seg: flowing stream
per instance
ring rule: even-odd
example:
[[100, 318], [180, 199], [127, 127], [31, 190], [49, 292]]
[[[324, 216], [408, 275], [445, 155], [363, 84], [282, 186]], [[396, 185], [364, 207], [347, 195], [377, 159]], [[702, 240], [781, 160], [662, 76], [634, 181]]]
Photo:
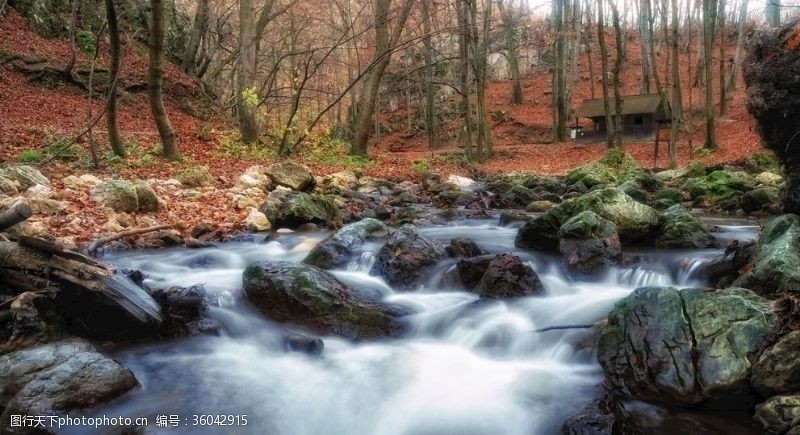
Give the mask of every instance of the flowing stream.
[[[379, 434], [383, 435], [486, 434], [525, 435], [559, 433], [560, 424], [598, 395], [602, 374], [594, 356], [592, 328], [561, 329], [539, 332], [535, 330], [555, 326], [591, 324], [606, 317], [613, 304], [639, 286], [704, 286], [696, 273], [698, 264], [722, 250], [682, 251], [627, 250], [624, 264], [599, 277], [583, 278], [566, 274], [558, 258], [517, 249], [512, 245], [517, 228], [497, 226], [494, 220], [461, 220], [445, 226], [422, 227], [422, 233], [445, 243], [455, 236], [469, 237], [490, 253], [513, 252], [531, 264], [543, 283], [545, 290], [532, 297], [503, 301], [481, 301], [454, 285], [454, 260], [446, 259], [432, 269], [424, 286], [413, 292], [396, 292], [379, 277], [368, 275], [379, 242], [334, 275], [361, 293], [409, 307], [414, 313], [409, 319], [413, 331], [404, 339], [357, 343], [324, 336], [325, 347], [320, 357], [284, 350], [282, 342], [286, 327], [268, 322], [241, 298], [242, 271], [248, 263], [269, 259], [300, 261], [327, 232], [285, 234], [272, 241], [229, 242], [213, 248], [126, 252], [106, 259], [119, 266], [143, 270], [149, 277], [146, 283], [155, 288], [203, 283], [209, 294], [216, 295], [221, 304], [211, 314], [223, 327], [220, 336], [203, 336], [124, 349], [113, 355], [134, 372], [142, 388], [92, 414], [150, 418], [146, 433], [217, 433], [297, 435]], [[156, 415], [179, 415], [183, 423], [197, 414], [247, 414], [248, 426], [155, 428]], [[758, 233], [754, 223], [716, 219], [720, 246], [732, 239], [754, 239]]]

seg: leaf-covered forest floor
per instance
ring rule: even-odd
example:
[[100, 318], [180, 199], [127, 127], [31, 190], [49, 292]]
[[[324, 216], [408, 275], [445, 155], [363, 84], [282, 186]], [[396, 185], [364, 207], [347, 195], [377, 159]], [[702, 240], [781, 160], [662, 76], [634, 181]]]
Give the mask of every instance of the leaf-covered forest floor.
[[[130, 154], [123, 161], [108, 154], [104, 118], [93, 128], [93, 137], [101, 155], [102, 168], [92, 169], [87, 136], [80, 140], [78, 155], [67, 159], [55, 159], [39, 168], [51, 181], [56, 192], [64, 187], [60, 180], [67, 175], [93, 174], [101, 178], [168, 179], [184, 166], [206, 165], [214, 177], [215, 188], [202, 193], [201, 200], [185, 201], [168, 188], [157, 193], [167, 198], [175, 197], [163, 210], [146, 216], [148, 222], [181, 222], [184, 227], [208, 220], [230, 230], [241, 228], [246, 211], [230, 207], [231, 199], [222, 189], [230, 188], [247, 167], [257, 164], [267, 165], [275, 159], [266, 153], [231, 151], [230, 143], [236, 128], [231, 120], [206, 100], [197, 84], [171, 63], [165, 63], [165, 98], [171, 122], [177, 135], [179, 149], [184, 158], [176, 163], [162, 160], [153, 149], [159, 139], [151, 118], [146, 92], [147, 50], [138, 44], [123, 42], [123, 67], [120, 86], [131, 89], [120, 96], [119, 125]], [[427, 149], [426, 133], [397, 127], [406, 125], [404, 106], [381, 116], [393, 132], [372, 140], [369, 164], [356, 166], [366, 175], [401, 181], [417, 178], [420, 165], [441, 173], [501, 172], [523, 170], [559, 174], [600, 157], [605, 151], [605, 144], [550, 143], [551, 114], [550, 73], [542, 70], [523, 77], [524, 105], [509, 105], [510, 81], [491, 82], [487, 93], [490, 110], [498, 114], [493, 121], [495, 156], [484, 163], [467, 165], [460, 159], [442, 157], [459, 150], [452, 140], [432, 155]], [[95, 118], [103, 109], [102, 96], [96, 96], [90, 106], [85, 89], [62, 83], [33, 82], [13, 67], [14, 62], [37, 66], [45, 62], [57, 68], [67, 63], [70, 44], [64, 39], [47, 39], [31, 31], [23, 17], [11, 8], [0, 22], [0, 163], [15, 163], [26, 149], [46, 153], [85, 130], [91, 113]], [[739, 160], [762, 148], [753, 123], [745, 109], [742, 79], [729, 102], [729, 112], [718, 120], [717, 140], [720, 148], [711, 154], [689, 156], [689, 127], [684, 127], [679, 144], [680, 165], [696, 160], [713, 165]], [[89, 190], [63, 191], [60, 199], [70, 202], [68, 209], [53, 216], [38, 217], [52, 232], [84, 241], [96, 235], [119, 229], [110, 216], [91, 200]], [[629, 39], [624, 70], [624, 93], [639, 92], [639, 47], [635, 39]], [[308, 165], [318, 176], [354, 167], [346, 161], [327, 161], [300, 154], [292, 158]], [[704, 133], [701, 121], [702, 87], [692, 89], [694, 121], [692, 139], [694, 150], [702, 146]], [[591, 94], [586, 57], [582, 54], [572, 107]], [[630, 143], [625, 147], [644, 167], [653, 167], [653, 143]], [[688, 105], [688, 54], [680, 57], [684, 94], [684, 105]], [[85, 81], [91, 58], [78, 50], [76, 70]], [[102, 81], [107, 60], [107, 46], [100, 42], [97, 79]], [[442, 126], [442, 137], [450, 137], [461, 125], [460, 119], [451, 119]], [[665, 140], [656, 167], [668, 166]], [[595, 54], [594, 69], [599, 76], [600, 64]], [[600, 82], [595, 82], [596, 95], [601, 95]], [[732, 44], [726, 51], [731, 58], [735, 48]], [[135, 215], [133, 225], [143, 225]], [[661, 64], [662, 82], [667, 77]]]

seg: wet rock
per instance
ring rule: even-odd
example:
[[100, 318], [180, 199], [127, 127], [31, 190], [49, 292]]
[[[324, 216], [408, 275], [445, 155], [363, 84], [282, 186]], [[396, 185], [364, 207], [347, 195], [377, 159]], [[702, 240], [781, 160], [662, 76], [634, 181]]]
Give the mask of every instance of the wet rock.
[[510, 298], [531, 295], [542, 287], [538, 277], [534, 270], [523, 262], [518, 256], [507, 253], [497, 255], [490, 261], [483, 275], [472, 291], [484, 298]]
[[769, 349], [765, 350], [753, 366], [751, 378], [751, 384], [755, 390], [764, 397], [769, 397], [774, 395], [791, 393], [800, 391], [800, 331], [792, 331], [783, 337]]
[[252, 231], [258, 232], [270, 230], [272, 226], [266, 215], [255, 208], [251, 207], [248, 210], [248, 214], [245, 220], [245, 226], [247, 230]]
[[215, 228], [214, 224], [206, 222], [202, 222], [195, 225], [191, 228], [190, 233], [191, 237], [199, 239], [205, 235], [214, 232]]
[[775, 218], [766, 225], [758, 242], [752, 266], [734, 285], [749, 288], [764, 294], [770, 294], [784, 291], [795, 292], [800, 291], [800, 218], [796, 215], [789, 214]]
[[717, 288], [728, 287], [741, 276], [740, 271], [753, 259], [755, 248], [755, 243], [741, 243], [735, 240], [728, 245], [723, 253], [702, 264], [701, 274], [710, 284]]
[[175, 174], [174, 178], [178, 180], [183, 186], [192, 188], [197, 187], [205, 187], [213, 184], [213, 177], [207, 168], [203, 166], [195, 166], [182, 169]]
[[578, 413], [565, 420], [561, 427], [561, 434], [566, 435], [615, 435], [619, 434], [632, 435], [643, 433], [636, 425], [632, 417], [619, 400], [612, 394], [605, 392], [602, 396], [587, 405]]
[[500, 208], [504, 207], [519, 208], [524, 208], [533, 201], [538, 199], [538, 196], [536, 192], [522, 185], [512, 185], [510, 188], [499, 194], [495, 197], [496, 207]]
[[529, 212], [542, 213], [547, 211], [554, 207], [555, 203], [551, 201], [547, 200], [537, 200], [530, 203], [526, 206], [525, 210]]
[[774, 187], [759, 187], [743, 194], [740, 200], [740, 205], [743, 210], [748, 213], [759, 211], [768, 211], [772, 210], [777, 211], [779, 208], [779, 190]]
[[404, 331], [400, 318], [405, 312], [401, 309], [361, 298], [331, 274], [314, 266], [284, 262], [263, 262], [249, 265], [244, 272], [244, 291], [249, 301], [268, 318], [278, 322], [299, 325], [319, 333], [330, 333], [353, 339], [370, 339], [399, 336]]
[[388, 227], [382, 222], [371, 218], [367, 218], [360, 221], [346, 225], [322, 241], [313, 248], [302, 262], [325, 269], [336, 268], [346, 266], [355, 255], [360, 255], [362, 246], [366, 241], [388, 236]]
[[283, 340], [284, 347], [287, 351], [304, 353], [308, 355], [317, 356], [321, 355], [324, 349], [324, 344], [323, 340], [317, 337], [311, 337], [299, 334], [291, 334], [284, 337]]
[[610, 383], [632, 397], [683, 406], [689, 406], [709, 403], [723, 407], [747, 408], [752, 402], [748, 379], [749, 372], [759, 349], [777, 333], [778, 321], [772, 310], [771, 302], [746, 289], [732, 288], [716, 291], [662, 287], [649, 287], [638, 289], [616, 304], [609, 316], [607, 325], [600, 330], [598, 341], [598, 359]]
[[517, 222], [529, 222], [533, 217], [523, 212], [511, 211], [504, 211], [500, 213], [499, 221], [499, 225], [506, 226], [512, 223]]
[[458, 276], [465, 289], [470, 291], [474, 289], [483, 276], [494, 257], [493, 255], [485, 255], [476, 257], [459, 259], [456, 265]]
[[265, 214], [270, 222], [275, 226], [279, 227], [296, 228], [306, 223], [314, 223], [331, 227], [341, 220], [341, 215], [338, 207], [332, 197], [301, 192], [285, 192], [277, 196], [274, 191], [267, 200], [259, 206], [259, 211]]
[[8, 166], [0, 169], [0, 176], [18, 183], [20, 192], [24, 191], [37, 184], [42, 185], [49, 186], [49, 180], [36, 168], [26, 165], [16, 165], [14, 166]]
[[428, 267], [436, 264], [440, 259], [446, 255], [445, 249], [439, 241], [426, 238], [418, 233], [415, 226], [407, 224], [393, 232], [385, 244], [379, 251], [371, 273], [380, 275], [391, 285], [397, 288], [408, 290], [418, 285]]
[[724, 207], [726, 203], [738, 198], [742, 193], [750, 190], [754, 187], [750, 182], [739, 174], [721, 170], [718, 170], [702, 177], [688, 180], [685, 186], [689, 192], [692, 200], [694, 200], [696, 204], [708, 206], [719, 205]]
[[484, 251], [471, 239], [464, 237], [458, 237], [451, 239], [449, 244], [445, 249], [450, 257], [459, 258], [469, 258], [478, 256], [484, 254]]
[[693, 213], [679, 205], [674, 205], [663, 211], [661, 221], [662, 223], [655, 241], [657, 247], [662, 248], [677, 248], [700, 249], [712, 247], [716, 244], [714, 238], [699, 219]]
[[800, 432], [800, 395], [784, 395], [771, 398], [765, 402], [756, 406], [755, 419], [768, 433], [796, 435]]
[[0, 426], [4, 431], [9, 430], [10, 415], [51, 415], [92, 408], [120, 396], [137, 385], [137, 381], [131, 371], [113, 360], [101, 354], [91, 345], [81, 340], [73, 339], [38, 346], [0, 356], [0, 408], [5, 409], [0, 417]]
[[0, 354], [37, 344], [47, 343], [62, 336], [63, 328], [60, 317], [58, 316], [54, 302], [48, 295], [31, 292], [24, 292], [15, 296], [9, 307], [9, 316], [7, 321], [0, 321], [2, 334], [0, 336]]
[[660, 216], [656, 210], [635, 200], [617, 188], [605, 188], [592, 191], [586, 194], [559, 204], [540, 216], [526, 223], [519, 231], [515, 240], [516, 247], [555, 251], [558, 245], [558, 232], [561, 226], [570, 218], [584, 211], [591, 211], [599, 216], [612, 222], [616, 225], [622, 243], [634, 243], [651, 241], [655, 230], [660, 226]]
[[583, 273], [593, 273], [601, 270], [610, 265], [618, 264], [622, 257], [622, 250], [616, 226], [612, 222], [602, 218], [590, 211], [581, 213], [565, 222], [559, 230], [559, 250], [568, 268]]
[[304, 165], [288, 161], [277, 163], [272, 165], [266, 170], [266, 174], [270, 177], [274, 184], [286, 187], [295, 191], [307, 191], [312, 189], [315, 184], [315, 179], [309, 168]]
[[159, 335], [169, 337], [178, 337], [200, 335], [217, 335], [222, 327], [214, 320], [207, 318], [208, 312], [208, 304], [206, 300], [206, 292], [203, 284], [186, 287], [175, 286], [165, 289], [154, 290], [150, 295], [160, 304], [164, 320], [159, 331]]

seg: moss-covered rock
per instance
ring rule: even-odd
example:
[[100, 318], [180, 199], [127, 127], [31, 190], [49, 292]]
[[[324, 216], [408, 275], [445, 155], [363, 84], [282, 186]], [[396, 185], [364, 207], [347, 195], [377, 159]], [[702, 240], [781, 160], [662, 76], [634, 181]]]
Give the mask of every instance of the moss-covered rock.
[[778, 174], [782, 173], [780, 163], [774, 152], [767, 150], [762, 150], [747, 157], [744, 162], [743, 165], [746, 171], [751, 174], [756, 175], [766, 171]]
[[303, 262], [320, 268], [327, 269], [345, 266], [355, 255], [359, 255], [365, 241], [380, 238], [388, 235], [388, 227], [381, 221], [370, 218], [366, 218], [359, 221], [346, 225], [322, 241], [313, 248]]
[[258, 209], [265, 214], [270, 222], [279, 227], [296, 228], [307, 223], [322, 225], [333, 226], [341, 220], [340, 210], [333, 197], [324, 195], [318, 195], [293, 191], [280, 195], [271, 195]]
[[674, 204], [682, 202], [685, 199], [684, 194], [681, 190], [674, 188], [667, 187], [659, 190], [654, 196], [656, 200], [661, 199], [667, 199], [671, 200]]
[[133, 187], [136, 194], [138, 206], [137, 205], [137, 210], [141, 212], [152, 212], [160, 210], [162, 202], [153, 189], [145, 181], [133, 181]]
[[187, 187], [205, 187], [213, 184], [213, 178], [207, 167], [201, 166], [194, 166], [192, 167], [188, 167], [181, 170], [176, 173], [174, 178], [181, 182], [181, 184]]
[[765, 397], [796, 392], [800, 392], [800, 331], [792, 331], [783, 337], [770, 348], [763, 352], [753, 367], [751, 378], [751, 384], [758, 393]]
[[656, 246], [660, 248], [677, 248], [700, 249], [713, 247], [715, 243], [715, 239], [706, 228], [697, 216], [679, 205], [674, 205], [666, 209], [662, 214], [662, 223], [656, 241]]
[[760, 346], [772, 339], [779, 329], [779, 322], [772, 310], [771, 302], [746, 289], [732, 288], [716, 291], [701, 289], [678, 289], [667, 287], [639, 288], [617, 304], [609, 315], [608, 324], [600, 330], [598, 342], [598, 359], [609, 382], [632, 397], [683, 406], [714, 402], [746, 408], [750, 405], [748, 375]]
[[735, 196], [752, 189], [753, 185], [749, 180], [744, 178], [737, 174], [726, 171], [719, 170], [702, 177], [688, 180], [685, 186], [689, 192], [693, 200], [701, 198], [719, 203], [730, 199]]
[[243, 288], [248, 300], [263, 314], [274, 321], [302, 326], [319, 333], [330, 333], [353, 339], [372, 339], [402, 335], [403, 328], [400, 318], [405, 312], [400, 309], [362, 298], [328, 272], [313, 266], [288, 262], [265, 262], [248, 265], [243, 274]]
[[618, 264], [622, 257], [622, 250], [616, 225], [612, 222], [602, 218], [591, 211], [585, 211], [567, 220], [559, 229], [559, 250], [568, 268], [584, 273], [591, 273], [599, 271], [609, 265]]
[[800, 395], [785, 395], [773, 397], [756, 407], [755, 411], [755, 420], [763, 426], [768, 433], [794, 435], [800, 433]]
[[542, 213], [547, 211], [551, 209], [555, 204], [554, 202], [547, 200], [537, 200], [528, 204], [525, 209], [527, 212]]
[[495, 255], [489, 262], [485, 271], [472, 291], [484, 298], [510, 298], [531, 295], [542, 287], [540, 280], [534, 270], [523, 262], [519, 257], [510, 253]]
[[774, 187], [758, 187], [742, 195], [740, 202], [741, 209], [749, 213], [759, 211], [777, 210], [779, 207], [779, 190]]
[[99, 184], [93, 189], [92, 194], [94, 200], [112, 209], [117, 212], [137, 212], [139, 207], [136, 186], [132, 183], [125, 180], [108, 180]]
[[735, 285], [749, 288], [764, 294], [769, 294], [786, 291], [791, 292], [800, 292], [800, 219], [797, 215], [789, 214], [775, 218], [765, 226], [759, 239], [752, 267], [736, 281]]
[[14, 165], [0, 168], [0, 176], [17, 183], [19, 191], [24, 191], [35, 185], [40, 185], [49, 186], [50, 184], [49, 180], [36, 168], [26, 165]]
[[401, 289], [411, 289], [417, 286], [427, 269], [435, 264], [446, 255], [444, 247], [439, 241], [427, 238], [419, 234], [413, 225], [406, 224], [394, 232], [379, 251], [371, 272], [380, 275], [391, 285]]

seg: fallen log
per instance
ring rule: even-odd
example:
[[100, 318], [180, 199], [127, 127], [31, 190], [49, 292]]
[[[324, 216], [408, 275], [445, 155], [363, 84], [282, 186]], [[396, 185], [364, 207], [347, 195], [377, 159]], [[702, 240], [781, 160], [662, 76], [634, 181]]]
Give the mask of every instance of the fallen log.
[[[15, 242], [0, 242], [0, 287], [19, 290], [31, 290], [31, 286], [40, 290], [46, 288], [62, 289], [67, 287], [100, 295], [115, 303], [142, 322], [161, 321], [160, 308], [150, 295], [113, 267], [77, 253], [61, 249], [57, 245], [41, 239], [34, 241], [26, 238], [25, 245]], [[40, 249], [29, 247], [32, 245], [40, 246]]]
[[172, 226], [168, 224], [162, 224], [153, 226], [123, 231], [112, 235], [97, 239], [90, 242], [86, 250], [91, 255], [95, 255], [99, 248], [106, 244], [123, 238], [172, 228]]
[[32, 214], [32, 209], [26, 200], [19, 200], [13, 204], [7, 209], [0, 213], [0, 231], [2, 231], [28, 219]]

